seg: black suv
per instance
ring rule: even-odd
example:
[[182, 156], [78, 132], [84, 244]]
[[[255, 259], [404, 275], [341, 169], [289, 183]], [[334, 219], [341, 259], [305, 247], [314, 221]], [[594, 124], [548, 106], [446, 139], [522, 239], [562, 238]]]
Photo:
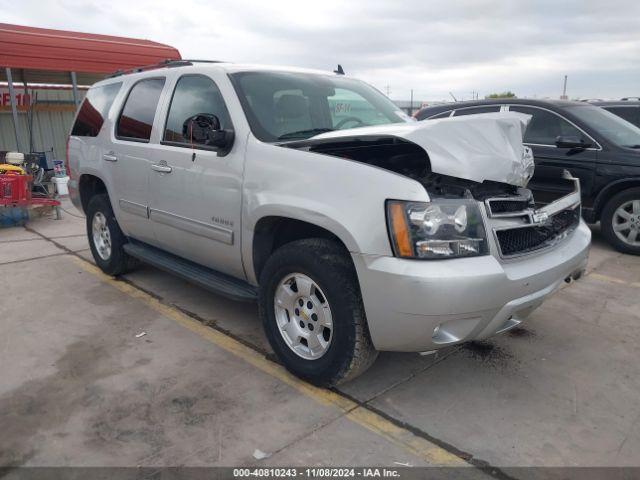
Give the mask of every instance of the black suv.
[[640, 101], [620, 100], [622, 101], [600, 101], [588, 102], [592, 105], [595, 105], [601, 107], [637, 126], [640, 127]]
[[506, 111], [513, 111], [531, 115], [531, 120], [525, 134], [524, 143], [532, 148], [536, 164], [536, 172], [528, 185], [538, 202], [545, 203], [562, 193], [562, 184], [554, 180], [560, 177], [564, 168], [581, 181], [583, 209], [581, 214], [588, 223], [601, 222], [602, 233], [618, 251], [640, 255], [640, 128], [601, 108], [585, 102], [580, 102], [515, 99], [498, 99], [491, 100], [453, 103], [420, 109], [414, 116], [419, 120], [437, 119], [455, 116]]

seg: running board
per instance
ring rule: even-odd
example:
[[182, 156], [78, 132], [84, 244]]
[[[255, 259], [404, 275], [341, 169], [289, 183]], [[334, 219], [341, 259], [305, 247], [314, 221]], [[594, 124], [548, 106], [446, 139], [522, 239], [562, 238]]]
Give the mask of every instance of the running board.
[[141, 242], [129, 239], [129, 243], [124, 245], [125, 252], [129, 255], [155, 267], [173, 274], [181, 278], [208, 290], [234, 300], [251, 302], [257, 300], [258, 292], [257, 288], [243, 281], [200, 265], [157, 248]]

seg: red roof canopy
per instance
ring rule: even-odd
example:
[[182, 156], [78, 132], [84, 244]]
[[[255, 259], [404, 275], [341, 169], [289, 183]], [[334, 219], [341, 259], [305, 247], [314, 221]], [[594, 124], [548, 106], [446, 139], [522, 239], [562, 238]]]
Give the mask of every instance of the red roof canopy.
[[[181, 59], [179, 51], [173, 47], [147, 40], [20, 26], [0, 23], [0, 67], [11, 67], [14, 81], [25, 81], [43, 83], [69, 83], [69, 72], [75, 71], [80, 84], [92, 83], [108, 74], [118, 70], [153, 64], [169, 59]], [[0, 79], [6, 79], [4, 69], [0, 73]]]

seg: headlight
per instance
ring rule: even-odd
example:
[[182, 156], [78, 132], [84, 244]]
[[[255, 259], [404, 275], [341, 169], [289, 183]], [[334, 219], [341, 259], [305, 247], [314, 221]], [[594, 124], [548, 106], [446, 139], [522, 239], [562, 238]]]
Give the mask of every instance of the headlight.
[[476, 201], [467, 199], [436, 199], [430, 203], [397, 201], [393, 200], [387, 201], [387, 219], [389, 232], [395, 255], [399, 257], [429, 259], [438, 259], [484, 255], [488, 253], [487, 239], [479, 207]]

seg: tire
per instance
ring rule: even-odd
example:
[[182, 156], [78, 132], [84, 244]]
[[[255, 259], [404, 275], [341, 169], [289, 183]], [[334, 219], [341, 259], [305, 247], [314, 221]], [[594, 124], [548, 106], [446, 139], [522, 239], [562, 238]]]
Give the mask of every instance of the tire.
[[[290, 372], [316, 385], [328, 387], [353, 379], [372, 365], [378, 354], [373, 345], [369, 333], [356, 273], [348, 252], [336, 242], [324, 239], [315, 238], [296, 241], [286, 244], [275, 251], [267, 261], [260, 276], [259, 309], [265, 332], [270, 343], [278, 358]], [[296, 312], [304, 288], [296, 291], [290, 302], [284, 302], [288, 308], [283, 308], [281, 303], [276, 303], [276, 294], [298, 290], [297, 283], [307, 277], [313, 284], [312, 295], [302, 302], [306, 307], [313, 303], [313, 310], [307, 310], [308, 316], [301, 309], [298, 317]], [[296, 335], [286, 336], [278, 325], [279, 318], [285, 328], [295, 328], [302, 335], [307, 334], [310, 340], [305, 345], [301, 339], [295, 349], [290, 344]], [[312, 347], [323, 341], [312, 341], [313, 334], [329, 343], [322, 352], [311, 354]], [[296, 323], [309, 323], [300, 329]], [[330, 329], [321, 325], [331, 323]], [[332, 315], [326, 315], [327, 306]]]
[[[126, 254], [123, 248], [127, 241], [117, 222], [112, 209], [108, 195], [104, 194], [96, 194], [90, 200], [87, 209], [86, 222], [87, 234], [91, 251], [97, 265], [106, 274], [113, 276], [121, 275], [134, 268], [138, 264], [136, 260]], [[98, 235], [98, 239], [94, 233], [94, 222], [101, 224], [108, 239], [108, 250], [105, 246], [104, 236]]]
[[[640, 255], [640, 188], [632, 188], [623, 191], [617, 194], [610, 199], [604, 207], [601, 216], [601, 229], [604, 236], [611, 245], [620, 252], [629, 254]], [[626, 221], [630, 228], [620, 230], [620, 225], [625, 225], [621, 210], [623, 210], [628, 217]], [[635, 241], [633, 241], [633, 236], [635, 232]], [[615, 230], [618, 225], [618, 231]]]

